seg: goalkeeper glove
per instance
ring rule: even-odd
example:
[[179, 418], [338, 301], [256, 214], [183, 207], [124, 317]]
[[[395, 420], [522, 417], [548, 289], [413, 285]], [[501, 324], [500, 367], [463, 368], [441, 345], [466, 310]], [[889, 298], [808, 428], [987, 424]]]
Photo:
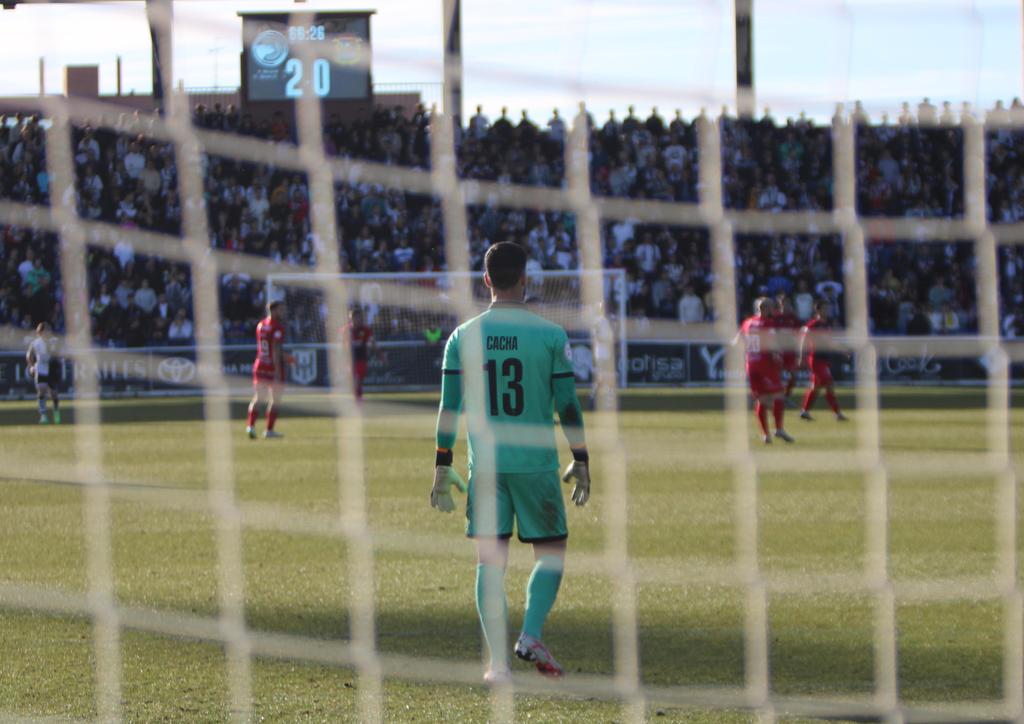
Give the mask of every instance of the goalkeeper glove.
[[464, 494], [467, 489], [465, 483], [451, 465], [452, 459], [452, 454], [450, 450], [443, 451], [438, 449], [434, 480], [430, 498], [432, 507], [443, 512], [452, 512], [456, 506], [450, 491], [452, 484]]
[[562, 477], [563, 482], [576, 481], [571, 496], [574, 503], [580, 507], [584, 506], [589, 499], [590, 491], [589, 456], [585, 449], [579, 450], [573, 449], [574, 460], [567, 467]]

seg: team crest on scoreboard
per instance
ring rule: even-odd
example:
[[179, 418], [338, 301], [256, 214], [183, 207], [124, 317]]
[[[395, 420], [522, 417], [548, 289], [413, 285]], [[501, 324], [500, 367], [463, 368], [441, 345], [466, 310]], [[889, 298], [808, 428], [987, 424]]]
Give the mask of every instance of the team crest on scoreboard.
[[364, 61], [365, 52], [365, 44], [362, 38], [355, 35], [346, 33], [338, 35], [333, 41], [333, 61], [339, 65], [354, 65]]
[[289, 53], [289, 44], [287, 39], [282, 33], [272, 29], [267, 29], [259, 33], [251, 43], [251, 54], [254, 61], [259, 65], [265, 68], [276, 68], [285, 62]]
[[310, 385], [317, 379], [317, 354], [316, 350], [308, 349], [294, 350], [293, 355], [295, 362], [292, 368], [292, 379], [296, 384], [305, 385]]

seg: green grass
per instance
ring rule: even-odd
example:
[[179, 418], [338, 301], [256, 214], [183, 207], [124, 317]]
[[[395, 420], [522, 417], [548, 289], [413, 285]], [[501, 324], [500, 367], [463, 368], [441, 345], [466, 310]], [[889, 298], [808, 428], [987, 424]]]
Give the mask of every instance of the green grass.
[[[647, 684], [737, 688], [744, 685], [745, 590], [723, 576], [738, 550], [736, 478], [725, 450], [725, 418], [718, 392], [630, 392], [620, 421], [629, 477], [628, 542], [640, 580], [636, 601], [642, 679]], [[426, 504], [431, 472], [434, 401], [425, 396], [378, 397], [369, 403], [363, 436], [369, 522], [379, 536], [374, 569], [377, 647], [384, 654], [433, 657], [465, 664], [480, 661], [480, 642], [473, 600], [472, 546], [462, 538], [462, 516], [436, 514]], [[104, 402], [103, 457], [106, 478], [115, 484], [110, 520], [116, 597], [125, 606], [208, 617], [218, 613], [218, 520], [203, 509], [157, 506], [144, 495], [191, 491], [194, 501], [206, 501], [205, 431], [196, 400]], [[948, 468], [985, 454], [983, 391], [886, 390], [883, 399], [883, 445], [890, 472], [890, 567], [898, 587], [935, 579], [990, 577], [996, 568], [996, 476]], [[789, 423], [798, 445], [753, 449], [760, 467], [758, 560], [767, 577], [799, 581], [861, 572], [867, 545], [865, 479], [855, 466], [856, 428], [833, 423], [823, 412], [814, 424]], [[30, 404], [0, 405], [0, 583], [58, 588], [77, 595], [87, 592], [86, 495], [75, 481], [75, 426], [37, 427]], [[241, 535], [246, 619], [251, 629], [331, 641], [350, 638], [351, 548], [342, 538], [247, 525]], [[779, 695], [845, 698], [873, 692], [875, 600], [866, 594], [789, 589], [768, 594], [771, 689]], [[897, 600], [899, 696], [908, 702], [950, 703], [998, 700], [1002, 694], [1003, 611], [1000, 600], [982, 597], [941, 601]], [[94, 631], [88, 618], [19, 609], [0, 598], [0, 716], [96, 717]], [[322, 402], [310, 398], [283, 412], [280, 425], [287, 438], [272, 442], [246, 440], [238, 421], [232, 425], [237, 497], [241, 502], [332, 519], [343, 506], [336, 465], [338, 430]], [[121, 637], [123, 710], [127, 720], [221, 720], [230, 716], [226, 651], [216, 643], [125, 629]], [[607, 481], [595, 454], [595, 491], [589, 507], [570, 510], [571, 545], [566, 578], [544, 638], [572, 673], [613, 673], [613, 582], [604, 574], [581, 572], [581, 556], [599, 557], [607, 537]], [[353, 669], [257, 656], [252, 665], [253, 716], [269, 720], [355, 720], [360, 682]], [[489, 695], [481, 685], [430, 685], [386, 677], [383, 692], [384, 717], [397, 721], [482, 720], [492, 715]], [[515, 697], [515, 718], [543, 721], [614, 721], [625, 715], [618, 703], [574, 696], [520, 694]], [[507, 584], [513, 629], [520, 623], [530, 552], [516, 543]], [[743, 711], [685, 711], [653, 703], [649, 716], [676, 721], [750, 721]], [[395, 548], [407, 541], [429, 541], [438, 551]], [[1024, 420], [1015, 415], [1012, 441], [1024, 439]]]

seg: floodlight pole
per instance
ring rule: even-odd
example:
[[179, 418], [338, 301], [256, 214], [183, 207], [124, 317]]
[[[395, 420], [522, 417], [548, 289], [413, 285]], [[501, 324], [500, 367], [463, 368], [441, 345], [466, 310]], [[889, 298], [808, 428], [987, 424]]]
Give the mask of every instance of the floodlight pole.
[[[172, 0], [145, 0], [152, 45], [152, 93], [156, 111], [162, 116], [165, 111], [165, 90], [170, 89], [173, 82], [172, 67], [172, 32], [173, 4]], [[160, 13], [165, 13], [166, 21], [162, 26], [158, 18]]]
[[444, 94], [443, 105], [445, 113], [452, 117], [454, 127], [460, 127], [462, 115], [462, 74], [463, 76], [461, 41], [461, 0], [442, 0], [444, 51], [443, 71], [444, 75]]
[[755, 111], [754, 72], [753, 45], [753, 0], [734, 0], [735, 26], [736, 93], [737, 115], [742, 118], [753, 118]]

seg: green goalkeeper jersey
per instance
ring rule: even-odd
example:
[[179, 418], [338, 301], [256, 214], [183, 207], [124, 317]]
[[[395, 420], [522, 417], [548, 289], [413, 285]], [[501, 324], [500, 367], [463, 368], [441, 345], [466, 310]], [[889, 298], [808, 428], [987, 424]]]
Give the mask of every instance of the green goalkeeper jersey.
[[583, 445], [582, 416], [576, 396], [571, 351], [565, 329], [529, 311], [523, 303], [493, 303], [487, 311], [458, 327], [449, 338], [444, 351], [441, 411], [438, 423], [438, 447], [450, 449], [454, 442], [459, 410], [465, 409], [467, 420], [469, 468], [504, 473], [527, 473], [558, 469], [553, 414], [557, 410], [570, 445]]

